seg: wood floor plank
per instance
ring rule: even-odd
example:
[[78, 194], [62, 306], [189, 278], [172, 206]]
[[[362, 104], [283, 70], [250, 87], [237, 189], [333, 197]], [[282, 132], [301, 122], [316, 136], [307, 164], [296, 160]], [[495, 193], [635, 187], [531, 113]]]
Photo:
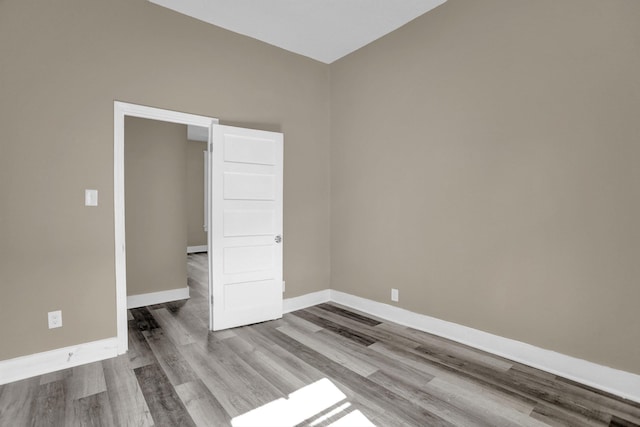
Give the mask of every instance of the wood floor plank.
[[163, 309], [153, 310], [152, 316], [157, 324], [161, 327], [165, 335], [173, 341], [177, 346], [186, 345], [196, 342], [196, 338], [191, 334], [183, 324], [175, 321], [173, 316], [168, 312], [166, 308], [161, 308]]
[[190, 382], [181, 384], [175, 387], [177, 392], [196, 425], [201, 426], [223, 426], [230, 425], [230, 417], [224, 408], [200, 379]]
[[353, 329], [341, 325], [325, 318], [316, 315], [307, 311], [302, 310], [292, 313], [292, 314], [317, 325], [325, 329], [329, 330], [364, 346], [368, 346], [376, 342], [374, 338], [363, 333], [359, 333]]
[[431, 381], [434, 377], [397, 361], [368, 348], [363, 348], [349, 340], [331, 333], [325, 330], [320, 330], [312, 335], [312, 337], [322, 342], [329, 347], [335, 346], [344, 349], [347, 354], [358, 355], [357, 359], [360, 364], [371, 365], [370, 369], [371, 373], [363, 375], [368, 376], [378, 371], [382, 371], [389, 374], [404, 378], [407, 381], [419, 387]]
[[51, 382], [63, 380], [72, 375], [72, 370], [71, 368], [65, 369], [42, 375], [40, 381], [40, 386]]
[[137, 322], [130, 322], [128, 329], [128, 349], [127, 356], [130, 362], [131, 367], [135, 368], [155, 363], [156, 359], [147, 341], [142, 332], [138, 327]]
[[601, 410], [597, 407], [592, 405], [589, 407], [585, 405], [583, 399], [574, 395], [559, 392], [556, 387], [557, 382], [552, 382], [541, 380], [534, 382], [529, 379], [522, 380], [522, 375], [511, 371], [504, 373], [498, 373], [485, 368], [477, 366], [469, 367], [463, 363], [453, 358], [444, 358], [442, 355], [424, 347], [420, 347], [414, 350], [414, 351], [440, 363], [448, 367], [453, 367], [458, 372], [464, 373], [494, 384], [499, 387], [508, 388], [522, 392], [534, 398], [544, 402], [548, 402], [560, 407], [584, 416], [590, 419], [606, 422], [610, 421], [610, 415]]
[[[302, 425], [313, 427], [370, 424], [380, 427], [442, 425], [479, 426], [609, 426], [640, 427], [640, 404], [449, 340], [406, 327], [333, 303], [327, 303], [286, 314], [278, 320], [216, 332], [208, 331], [208, 262], [206, 253], [188, 255], [190, 299], [129, 310], [129, 353], [119, 357], [0, 386], [0, 426], [61, 425], [65, 426], [94, 425], [137, 426], [176, 425], [230, 426], [233, 420], [249, 419], [256, 414], [266, 418], [274, 406], [287, 416], [298, 395], [312, 403], [295, 418]], [[320, 384], [328, 384], [337, 398], [321, 403], [306, 394]], [[263, 420], [272, 424], [283, 418], [277, 414]]]
[[131, 322], [135, 322], [137, 329], [141, 331], [150, 331], [160, 327], [156, 320], [147, 307], [141, 307], [132, 309], [130, 311], [134, 318]]
[[609, 422], [595, 420], [591, 420], [578, 414], [571, 413], [559, 408], [541, 403], [535, 407], [531, 413], [531, 417], [551, 426], [572, 426], [597, 427], [608, 426]]
[[[623, 402], [614, 400], [607, 396], [598, 395], [569, 383], [563, 381], [559, 381], [557, 377], [551, 377], [540, 375], [533, 370], [525, 371], [519, 365], [515, 365], [509, 372], [510, 380], [518, 383], [522, 382], [530, 384], [540, 390], [549, 390], [553, 394], [563, 395], [563, 399], [573, 401], [577, 405], [591, 408], [599, 413], [605, 414], [601, 421], [607, 425], [609, 420], [609, 415], [614, 415], [626, 420], [635, 424], [640, 424], [640, 411], [632, 406], [628, 405]], [[549, 398], [546, 401], [548, 407]]]
[[64, 424], [65, 420], [65, 394], [64, 379], [39, 385], [36, 406], [36, 410], [33, 417], [33, 426], [59, 426]]
[[333, 313], [322, 310], [316, 307], [310, 307], [304, 310], [327, 319], [340, 325], [340, 326], [349, 328], [371, 337], [375, 340], [395, 344], [404, 347], [414, 348], [422, 344], [419, 341], [404, 337], [396, 333], [388, 332], [381, 328], [382, 324], [372, 327], [342, 316], [337, 315]]
[[360, 393], [376, 403], [381, 408], [393, 407], [397, 410], [396, 415], [409, 425], [419, 425], [448, 426], [453, 425], [445, 420], [423, 409], [385, 388], [337, 363], [276, 329], [271, 335], [272, 340], [276, 342], [282, 347], [295, 354], [300, 358], [317, 367], [330, 377], [346, 379], [356, 387]]
[[71, 400], [75, 400], [106, 391], [106, 385], [104, 376], [103, 367], [101, 362], [96, 362], [78, 366], [71, 368], [71, 374], [64, 379], [66, 384], [66, 393]]
[[[439, 349], [448, 353], [460, 359], [486, 366], [488, 368], [506, 371], [514, 366], [513, 362], [464, 345], [433, 335], [410, 328], [388, 323], [382, 323], [376, 327], [376, 329], [383, 330], [412, 340], [419, 344], [413, 348], [423, 345]], [[554, 375], [548, 374], [552, 377]]]
[[198, 376], [225, 410], [227, 414], [232, 417], [240, 415], [256, 407], [252, 402], [242, 391], [234, 388], [234, 386], [229, 384], [222, 375], [220, 369], [216, 369], [209, 360], [212, 357], [195, 344], [191, 344], [186, 346], [182, 346], [180, 350], [183, 355], [189, 362]]
[[212, 337], [218, 340], [224, 340], [236, 336], [236, 330], [234, 329], [228, 329], [230, 330], [225, 330], [210, 332], [207, 338], [207, 342], [211, 340]]
[[37, 407], [37, 398], [39, 383], [39, 378], [35, 377], [3, 385], [0, 391], [0, 425], [4, 426], [17, 425], [30, 425], [33, 414]]
[[505, 425], [538, 427], [544, 424], [530, 417], [531, 410], [527, 407], [523, 407], [518, 405], [511, 405], [509, 401], [501, 399], [490, 393], [478, 393], [476, 389], [464, 387], [457, 384], [453, 384], [436, 377], [424, 387], [424, 391], [433, 395], [438, 396], [453, 405], [470, 414], [474, 414], [487, 422], [491, 425]]
[[427, 362], [435, 364], [459, 375], [465, 375], [506, 390], [511, 390], [515, 393], [522, 393], [540, 401], [548, 402], [591, 419], [605, 422], [609, 420], [611, 416], [594, 407], [587, 407], [573, 398], [558, 392], [553, 388], [521, 380], [516, 376], [509, 373], [496, 372], [478, 365], [471, 366], [463, 362], [439, 353], [424, 346], [408, 350], [419, 357], [424, 357]]
[[84, 397], [74, 401], [75, 417], [77, 423], [74, 423], [74, 425], [85, 427], [110, 427], [114, 425], [114, 421], [107, 392], [106, 391]]
[[324, 303], [316, 306], [316, 307], [353, 320], [370, 326], [376, 326], [383, 323], [370, 317], [355, 313], [353, 311], [347, 310], [332, 304]]
[[611, 421], [609, 425], [609, 427], [638, 427], [638, 424], [635, 423], [616, 416], [614, 416]]
[[196, 426], [170, 382], [158, 364], [151, 364], [134, 369], [141, 390], [156, 425], [183, 426]]
[[161, 366], [165, 374], [173, 386], [197, 380], [197, 376], [191, 367], [171, 340], [164, 334], [164, 330], [156, 330], [152, 333], [142, 332], [146, 339], [158, 362]]
[[259, 374], [254, 368], [237, 356], [234, 352], [227, 344], [227, 340], [222, 340], [218, 341], [210, 341], [205, 352], [213, 359], [208, 362], [218, 373], [225, 383], [229, 386], [229, 390], [235, 390], [235, 393], [243, 393], [246, 399], [248, 399], [252, 408], [258, 407], [277, 399], [286, 396], [273, 385], [263, 378]]
[[287, 366], [282, 364], [279, 360], [272, 358], [269, 354], [259, 350], [238, 336], [225, 340], [225, 343], [234, 354], [248, 365], [252, 367], [256, 372], [270, 384], [280, 391], [285, 396], [305, 386], [307, 384], [291, 373]]
[[182, 325], [195, 342], [202, 343], [206, 342], [208, 335], [208, 309], [205, 304], [206, 315], [197, 315], [194, 310], [197, 305], [192, 297], [185, 305], [178, 309], [170, 303], [166, 303], [166, 310], [172, 317], [170, 321]]
[[[347, 411], [359, 410], [366, 414], [366, 416], [375, 426], [403, 427], [407, 425], [404, 421], [397, 417], [392, 413], [381, 408], [365, 396], [362, 396], [354, 385], [347, 385], [348, 381], [341, 381], [334, 377], [329, 379], [347, 396]], [[330, 378], [327, 374], [311, 363], [307, 363], [296, 355], [270, 341], [270, 350], [281, 357], [282, 362], [288, 367], [294, 368], [297, 376], [303, 379], [307, 374], [306, 384], [311, 384], [321, 379]], [[250, 327], [246, 329], [259, 336], [264, 337], [265, 333], [261, 331], [267, 325], [261, 325], [258, 327]], [[326, 425], [330, 425], [328, 421]]]
[[436, 376], [453, 383], [463, 380], [467, 383], [479, 384], [485, 389], [491, 390], [497, 394], [509, 396], [515, 400], [521, 400], [524, 405], [531, 404], [534, 406], [540, 401], [539, 397], [529, 394], [508, 383], [504, 383], [496, 379], [498, 374], [492, 375], [481, 375], [475, 370], [461, 370], [451, 366], [439, 360], [430, 358], [426, 354], [410, 348], [400, 348], [386, 345], [378, 342], [375, 349], [384, 353], [388, 353], [400, 358], [406, 362], [432, 373]]
[[491, 394], [496, 399], [510, 405], [528, 410], [532, 410], [538, 402], [534, 399], [522, 393], [515, 392], [509, 389], [504, 389], [489, 382], [482, 381], [470, 375], [459, 375], [455, 371], [443, 366], [436, 364], [425, 363], [424, 359], [409, 351], [409, 348], [401, 348], [384, 343], [379, 342], [369, 347], [369, 348], [425, 373], [444, 380], [451, 384], [457, 385], [474, 391], [479, 394]]
[[360, 358], [336, 346], [328, 345], [314, 335], [305, 334], [289, 326], [283, 326], [276, 329], [282, 333], [312, 349], [318, 353], [329, 358], [342, 365], [354, 372], [365, 377], [370, 375], [379, 369], [375, 366], [365, 362]]
[[608, 393], [594, 392], [594, 389], [587, 387], [582, 387], [573, 381], [558, 377], [554, 377], [553, 385], [560, 393], [575, 396], [589, 405], [593, 405], [603, 411], [608, 412], [617, 417], [640, 426], [640, 404], [635, 404], [627, 400], [616, 398]]
[[[621, 398], [611, 393], [597, 389], [593, 387], [562, 377], [557, 377], [558, 382], [570, 385], [584, 391], [592, 394], [593, 398], [598, 400], [605, 399], [614, 401], [616, 406], [621, 406], [630, 411], [640, 411], [640, 402], [635, 402], [627, 399]], [[635, 412], [636, 417], [640, 412]]]
[[393, 376], [381, 371], [379, 371], [367, 377], [372, 381], [388, 390], [392, 391], [400, 396], [449, 422], [453, 425], [467, 425], [482, 426], [517, 425], [515, 424], [508, 424], [502, 417], [497, 414], [486, 412], [479, 412], [473, 411], [465, 412], [462, 408], [454, 406], [444, 398], [436, 397], [434, 393], [429, 393], [425, 387], [419, 388], [411, 384], [401, 377]]
[[318, 331], [323, 330], [324, 328], [295, 315], [291, 314], [285, 314], [283, 317], [288, 325], [291, 325], [299, 329], [308, 333], [314, 333]]
[[311, 384], [325, 377], [322, 372], [298, 358], [294, 355], [283, 349], [267, 339], [264, 335], [252, 327], [236, 328], [239, 337], [253, 345], [273, 360], [277, 361], [284, 367], [304, 384]]
[[107, 390], [114, 418], [115, 424], [121, 426], [137, 426], [144, 427], [153, 425], [153, 419], [132, 367], [129, 362], [128, 358], [123, 356], [115, 358], [109, 359], [102, 362]]

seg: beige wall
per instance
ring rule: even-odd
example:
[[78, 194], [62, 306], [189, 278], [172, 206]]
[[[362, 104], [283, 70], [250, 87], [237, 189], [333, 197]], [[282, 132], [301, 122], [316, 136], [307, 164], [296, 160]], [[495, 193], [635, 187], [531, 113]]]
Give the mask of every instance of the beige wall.
[[640, 297], [640, 166], [640, 2], [587, 0], [450, 0], [442, 6], [331, 66], [331, 224], [332, 288], [390, 304], [390, 288], [400, 289], [400, 307], [640, 374], [640, 323], [637, 316]]
[[125, 210], [127, 295], [137, 295], [187, 287], [187, 265], [186, 258], [188, 213], [187, 202], [187, 138], [185, 125], [131, 117], [125, 117]]
[[[284, 255], [288, 298], [329, 287], [329, 206], [331, 210], [331, 287], [388, 303], [390, 287], [399, 287], [401, 307], [640, 374], [639, 325], [636, 314], [640, 291], [639, 167], [640, 57], [640, 2], [587, 0], [453, 0], [330, 67], [177, 14], [141, 0], [43, 2], [3, 0], [0, 10], [0, 273], [0, 360], [116, 335], [113, 220], [113, 100], [118, 100], [218, 117], [224, 123], [285, 132]], [[47, 330], [46, 312], [62, 308], [65, 327]], [[83, 207], [84, 188], [100, 190], [100, 206]]]
[[187, 218], [188, 223], [187, 246], [198, 246], [207, 245], [207, 235], [203, 228], [204, 220], [204, 152], [206, 149], [206, 142], [198, 141], [189, 141], [187, 145]]
[[[216, 117], [225, 122], [285, 132], [284, 215], [286, 298], [329, 288], [329, 227], [328, 66], [178, 14], [143, 0], [41, 2], [32, 0], [2, 0], [0, 8], [0, 212], [0, 360], [114, 336], [116, 332], [113, 188], [113, 100], [118, 100]], [[62, 309], [64, 327], [47, 330], [47, 311]], [[85, 187], [99, 189], [99, 207], [83, 207]]]

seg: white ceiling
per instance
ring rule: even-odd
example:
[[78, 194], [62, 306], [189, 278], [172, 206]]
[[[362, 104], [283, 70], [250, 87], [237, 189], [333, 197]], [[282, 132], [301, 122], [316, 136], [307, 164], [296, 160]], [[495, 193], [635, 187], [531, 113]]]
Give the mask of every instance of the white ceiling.
[[441, 4], [447, 0], [148, 0], [154, 3], [203, 21], [265, 42], [325, 63], [330, 63], [358, 49], [392, 31]]

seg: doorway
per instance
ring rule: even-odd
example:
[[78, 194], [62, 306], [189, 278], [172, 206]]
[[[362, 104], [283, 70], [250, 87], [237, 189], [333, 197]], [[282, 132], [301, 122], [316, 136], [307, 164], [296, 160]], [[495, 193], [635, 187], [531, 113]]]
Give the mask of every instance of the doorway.
[[282, 318], [284, 285], [283, 276], [283, 146], [284, 138], [282, 133], [220, 125], [215, 118], [114, 101], [114, 208], [117, 342], [119, 355], [128, 350], [125, 218], [125, 172], [124, 167], [125, 117], [135, 117], [209, 129], [207, 164], [207, 208], [208, 296], [209, 330], [218, 330]]
[[[209, 129], [214, 124], [218, 124], [218, 119], [204, 116], [115, 101], [114, 106], [114, 218], [115, 242], [116, 304], [116, 315], [118, 350], [118, 354], [123, 354], [128, 350], [127, 317], [126, 255], [125, 220], [125, 180], [124, 171], [125, 117], [135, 117], [173, 123], [196, 126]], [[212, 232], [208, 231], [207, 247], [210, 254], [211, 236]], [[211, 283], [209, 283], [209, 300], [211, 297]], [[209, 309], [210, 320], [212, 315]]]

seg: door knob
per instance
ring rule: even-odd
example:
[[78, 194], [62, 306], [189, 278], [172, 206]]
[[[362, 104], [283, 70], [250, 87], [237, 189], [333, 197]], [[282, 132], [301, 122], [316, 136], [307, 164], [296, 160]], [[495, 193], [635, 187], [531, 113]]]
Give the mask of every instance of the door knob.
[[282, 236], [280, 235], [276, 235], [274, 240], [275, 240], [276, 243], [280, 243], [282, 240]]

